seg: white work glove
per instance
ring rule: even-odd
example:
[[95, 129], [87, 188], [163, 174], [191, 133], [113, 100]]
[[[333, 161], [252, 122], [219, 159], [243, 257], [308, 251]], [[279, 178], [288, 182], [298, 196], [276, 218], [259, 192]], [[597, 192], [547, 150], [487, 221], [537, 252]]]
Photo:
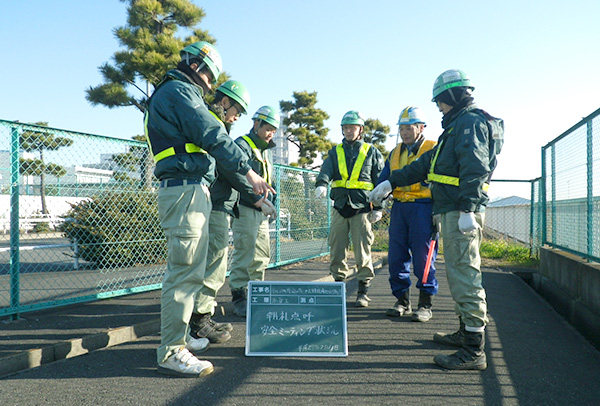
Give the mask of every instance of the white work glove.
[[383, 214], [381, 210], [374, 210], [370, 212], [368, 217], [370, 222], [373, 223], [375, 223], [381, 220], [383, 216]]
[[369, 194], [369, 201], [374, 203], [379, 206], [383, 200], [392, 192], [392, 187], [390, 181], [386, 180], [374, 188]]
[[276, 213], [275, 206], [267, 199], [263, 199], [260, 207], [262, 214], [266, 216], [267, 217], [274, 217]]
[[473, 231], [480, 227], [476, 220], [474, 212], [461, 212], [458, 222], [458, 227], [461, 233], [465, 234]]
[[327, 191], [327, 187], [323, 186], [317, 186], [315, 190], [315, 198], [322, 198], [326, 197]]

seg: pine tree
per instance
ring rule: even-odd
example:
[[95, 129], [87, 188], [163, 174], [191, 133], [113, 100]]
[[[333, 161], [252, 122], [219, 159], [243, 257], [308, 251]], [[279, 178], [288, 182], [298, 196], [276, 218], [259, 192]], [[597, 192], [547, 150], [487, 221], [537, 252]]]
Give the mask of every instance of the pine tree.
[[293, 101], [280, 101], [280, 107], [285, 116], [283, 123], [287, 127], [286, 138], [299, 148], [299, 157], [297, 165], [303, 168], [315, 169], [321, 165], [313, 165], [319, 153], [325, 153], [331, 148], [333, 144], [327, 137], [329, 129], [324, 126], [324, 121], [330, 117], [325, 111], [315, 107], [317, 102], [317, 92], [293, 92]]
[[[113, 56], [113, 63], [104, 63], [99, 68], [105, 83], [86, 89], [86, 99], [93, 105], [103, 105], [110, 108], [134, 106], [143, 113], [150, 93], [150, 87], [154, 89], [168, 70], [175, 68], [180, 59], [179, 52], [185, 46], [198, 41], [217, 42], [205, 31], [196, 27], [205, 15], [204, 10], [187, 0], [120, 0], [128, 5], [128, 25], [114, 29], [114, 33], [124, 50], [117, 51]], [[182, 39], [174, 36], [179, 28], [192, 30], [192, 34]]]
[[28, 159], [24, 158], [20, 158], [20, 174], [26, 176], [40, 176], [40, 191], [42, 210], [42, 214], [48, 214], [46, 202], [46, 175], [50, 175], [59, 178], [66, 174], [66, 169], [60, 165], [53, 163], [45, 163], [44, 151], [53, 151], [65, 146], [69, 146], [73, 144], [73, 140], [68, 138], [56, 136], [52, 130], [43, 130], [43, 128], [48, 126], [48, 122], [37, 122], [35, 126], [30, 127], [20, 135], [20, 145], [21, 149], [27, 152], [38, 153], [38, 158]]
[[365, 120], [365, 123], [363, 135], [365, 142], [370, 143], [377, 147], [385, 158], [389, 153], [385, 147], [385, 142], [387, 138], [390, 131], [389, 126], [383, 124], [377, 119], [370, 119]]

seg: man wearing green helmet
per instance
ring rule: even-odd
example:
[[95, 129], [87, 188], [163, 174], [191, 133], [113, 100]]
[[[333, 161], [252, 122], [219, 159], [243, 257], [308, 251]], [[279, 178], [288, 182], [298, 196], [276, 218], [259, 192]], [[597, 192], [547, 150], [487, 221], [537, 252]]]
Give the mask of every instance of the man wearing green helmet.
[[264, 195], [275, 190], [251, 168], [248, 161], [228, 135], [222, 123], [213, 116], [205, 105], [203, 97], [217, 80], [222, 68], [221, 55], [211, 43], [198, 42], [185, 47], [181, 52], [181, 60], [175, 69], [169, 71], [150, 97], [144, 118], [145, 133], [156, 164], [154, 172], [160, 183], [158, 191], [158, 207], [159, 219], [167, 240], [167, 270], [162, 284], [161, 303], [161, 343], [157, 351], [158, 371], [165, 374], [187, 377], [196, 377], [211, 374], [215, 367], [208, 361], [199, 360], [194, 354], [206, 350], [209, 340], [205, 338], [195, 339], [187, 336], [188, 325], [194, 308], [194, 296], [201, 284], [204, 277], [208, 244], [208, 221], [211, 204], [208, 186], [214, 181], [216, 165], [227, 168], [239, 177], [244, 177], [252, 185], [254, 193]]
[[399, 170], [393, 171], [388, 181], [383, 182], [373, 190], [370, 197], [371, 201], [379, 201], [389, 194], [393, 188], [427, 180], [431, 183], [434, 219], [440, 218], [448, 282], [460, 323], [459, 330], [451, 334], [435, 333], [434, 342], [461, 348], [456, 353], [449, 355], [438, 355], [433, 359], [435, 363], [447, 369], [482, 370], [488, 368], [484, 348], [484, 335], [487, 318], [486, 294], [482, 284], [479, 252], [484, 222], [484, 211], [488, 201], [487, 189], [503, 144], [504, 126], [503, 121], [476, 107], [472, 94], [474, 87], [469, 78], [460, 70], [453, 69], [444, 72], [436, 79], [433, 89], [433, 100], [443, 114], [442, 126], [444, 130], [436, 147], [422, 155], [420, 159]]
[[[264, 280], [265, 271], [270, 259], [270, 242], [267, 215], [275, 216], [275, 211], [271, 204], [271, 212], [256, 208], [253, 204], [244, 194], [240, 196], [239, 214], [232, 222], [234, 250], [232, 255], [229, 279], [229, 284], [232, 294], [232, 299], [235, 315], [242, 317], [246, 316], [248, 282], [252, 280]], [[269, 182], [273, 182], [272, 148], [276, 146], [272, 139], [280, 125], [280, 115], [272, 106], [261, 106], [253, 116], [253, 126], [247, 135], [237, 138], [235, 142], [240, 148], [254, 170]], [[269, 200], [265, 199], [265, 204], [270, 204]]]
[[[238, 217], [239, 213], [238, 205], [240, 193], [245, 196], [245, 200], [252, 203], [258, 210], [262, 207], [263, 213], [270, 214], [274, 209], [271, 203], [254, 194], [251, 186], [244, 177], [240, 177], [226, 168], [219, 168], [217, 179], [210, 187], [212, 208], [209, 220], [209, 238], [205, 276], [203, 282], [195, 297], [194, 309], [190, 321], [190, 334], [193, 339], [207, 338], [211, 343], [221, 343], [230, 339], [233, 326], [229, 323], [219, 323], [212, 320], [216, 304], [216, 295], [225, 282], [226, 278], [230, 220], [231, 216]], [[249, 92], [243, 84], [234, 80], [229, 80], [222, 84], [216, 91], [214, 100], [209, 106], [210, 111], [225, 127], [229, 134], [232, 124], [239, 119], [240, 114], [246, 114], [250, 99]]]
[[223, 123], [229, 132], [232, 124], [239, 119], [240, 116], [247, 113], [247, 109], [250, 103], [250, 95], [247, 89], [241, 82], [234, 80], [228, 80], [218, 87], [215, 93], [214, 100], [208, 107], [211, 112]]
[[381, 207], [376, 207], [374, 211], [368, 200], [368, 192], [372, 190], [384, 166], [383, 156], [378, 149], [363, 141], [364, 120], [358, 111], [349, 111], [342, 118], [341, 124], [344, 140], [329, 151], [315, 183], [315, 197], [320, 198], [326, 197], [327, 187], [331, 182], [330, 198], [334, 201], [334, 206], [328, 240], [330, 247], [330, 273], [336, 281], [345, 282], [350, 275], [346, 257], [351, 235], [357, 269], [358, 289], [356, 307], [367, 307], [369, 300], [367, 293], [374, 274], [371, 253], [371, 246], [374, 240], [371, 224], [382, 219]]

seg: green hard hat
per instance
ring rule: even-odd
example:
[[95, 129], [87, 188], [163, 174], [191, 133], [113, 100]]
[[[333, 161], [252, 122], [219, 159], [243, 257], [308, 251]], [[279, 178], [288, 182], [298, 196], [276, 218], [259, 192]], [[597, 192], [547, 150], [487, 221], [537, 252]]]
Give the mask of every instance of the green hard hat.
[[460, 70], [456, 69], [451, 69], [444, 72], [438, 76], [434, 83], [433, 90], [433, 95], [432, 102], [435, 102], [436, 97], [444, 91], [454, 87], [467, 87], [473, 89], [475, 89], [470, 80], [464, 72]]
[[346, 113], [343, 117], [341, 123], [342, 127], [343, 125], [354, 124], [359, 125], [364, 127], [364, 120], [360, 113], [357, 111], [351, 110]]
[[241, 82], [233, 80], [228, 80], [216, 89], [217, 91], [222, 93], [227, 96], [231, 98], [241, 105], [244, 114], [246, 114], [248, 106], [250, 103], [250, 95], [247, 89]]
[[211, 72], [213, 77], [213, 85], [217, 82], [222, 70], [222, 59], [220, 54], [213, 44], [203, 41], [193, 43], [183, 48], [180, 52], [182, 58], [188, 65], [195, 59], [199, 60], [207, 66]]
[[255, 113], [252, 118], [252, 120], [261, 120], [273, 126], [277, 129], [280, 127], [280, 116], [278, 112], [271, 106], [266, 105], [259, 108]]

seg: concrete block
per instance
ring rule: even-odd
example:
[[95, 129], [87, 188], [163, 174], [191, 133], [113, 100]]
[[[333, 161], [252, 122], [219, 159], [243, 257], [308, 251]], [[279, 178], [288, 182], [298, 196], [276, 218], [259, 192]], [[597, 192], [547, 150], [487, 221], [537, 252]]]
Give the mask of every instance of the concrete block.
[[570, 319], [572, 312], [572, 308], [573, 298], [560, 288], [552, 281], [548, 277], [540, 276], [538, 292], [558, 313], [568, 320]]
[[572, 325], [584, 336], [597, 348], [600, 349], [600, 316], [591, 311], [586, 305], [580, 302], [575, 302], [573, 306], [573, 312], [571, 320]]

